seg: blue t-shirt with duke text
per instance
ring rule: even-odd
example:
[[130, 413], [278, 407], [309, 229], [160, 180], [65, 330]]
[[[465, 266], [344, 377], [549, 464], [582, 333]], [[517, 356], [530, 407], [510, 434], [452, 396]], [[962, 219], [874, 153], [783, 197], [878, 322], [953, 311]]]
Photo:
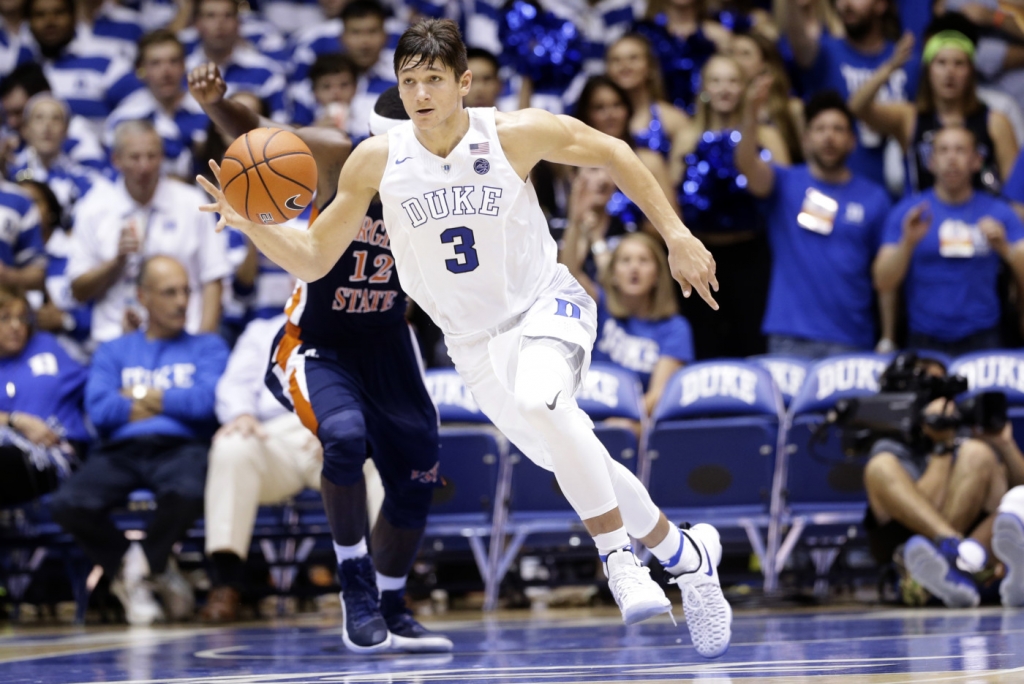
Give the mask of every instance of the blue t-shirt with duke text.
[[659, 358], [666, 356], [689, 364], [694, 358], [691, 327], [685, 318], [677, 314], [665, 319], [651, 320], [633, 317], [624, 319], [613, 317], [608, 310], [604, 291], [600, 291], [598, 298], [598, 335], [592, 354], [592, 360], [612, 363], [637, 373], [646, 389]]
[[773, 265], [767, 307], [762, 327], [766, 334], [785, 335], [811, 340], [841, 343], [865, 349], [872, 348], [875, 339], [874, 296], [871, 267], [879, 246], [890, 202], [888, 194], [878, 185], [855, 175], [845, 184], [825, 183], [814, 178], [805, 164], [792, 167], [774, 167], [775, 179], [772, 194], [765, 200]]
[[[894, 44], [888, 41], [883, 50], [875, 54], [865, 54], [856, 50], [845, 40], [825, 35], [821, 38], [819, 50], [814, 65], [801, 73], [805, 94], [809, 100], [817, 91], [835, 90], [846, 100], [862, 86], [880, 66], [890, 58], [894, 50]], [[849, 160], [849, 166], [854, 173], [880, 184], [884, 183], [884, 138], [861, 122], [856, 125], [858, 145]], [[888, 82], [879, 91], [877, 98], [881, 102], [914, 101], [920, 74], [920, 59], [915, 55], [908, 63], [893, 73]]]
[[1024, 238], [1024, 225], [1006, 202], [983, 193], [974, 192], [968, 201], [957, 206], [940, 202], [933, 189], [904, 199], [894, 207], [886, 223], [884, 243], [894, 245], [901, 240], [903, 218], [914, 206], [926, 201], [931, 217], [931, 227], [914, 251], [905, 280], [905, 295], [909, 330], [947, 341], [960, 340], [972, 334], [993, 328], [999, 324], [1001, 313], [997, 282], [1001, 260], [978, 228], [977, 222], [984, 217], [994, 218], [1005, 225], [1007, 240], [1011, 245]]

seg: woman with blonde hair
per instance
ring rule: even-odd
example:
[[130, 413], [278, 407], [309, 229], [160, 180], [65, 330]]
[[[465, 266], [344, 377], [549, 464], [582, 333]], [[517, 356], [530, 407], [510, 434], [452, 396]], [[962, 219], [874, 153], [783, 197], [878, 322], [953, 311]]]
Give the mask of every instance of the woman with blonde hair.
[[688, 118], [684, 112], [665, 100], [663, 82], [657, 58], [648, 39], [636, 32], [624, 36], [611, 45], [605, 56], [607, 76], [628, 94], [632, 105], [633, 113], [629, 126], [633, 139], [638, 147], [650, 149], [669, 159], [673, 140], [687, 124]]
[[[688, 322], [678, 313], [674, 284], [662, 244], [646, 233], [639, 232], [622, 235], [614, 249], [595, 249], [603, 240], [599, 231], [599, 217], [590, 212], [573, 212], [565, 232], [559, 259], [598, 304], [598, 331], [592, 357], [594, 361], [610, 362], [637, 373], [643, 383], [645, 408], [649, 414], [654, 410], [671, 376], [686, 363], [693, 361], [692, 333]], [[589, 170], [581, 170], [581, 176], [577, 178], [573, 200], [582, 199], [588, 183], [601, 182], [599, 177], [588, 178]], [[585, 266], [589, 254], [593, 254], [597, 269], [596, 279], [589, 275]]]
[[976, 47], [972, 40], [960, 31], [950, 29], [937, 32], [926, 41], [922, 57], [925, 73], [919, 85], [916, 102], [880, 102], [877, 95], [890, 76], [910, 59], [914, 44], [910, 33], [901, 38], [893, 54], [849, 100], [850, 108], [856, 116], [873, 129], [897, 140], [907, 155], [908, 187], [914, 191], [928, 190], [936, 183], [930, 167], [932, 144], [937, 131], [945, 127], [965, 127], [973, 133], [982, 159], [982, 168], [974, 177], [974, 187], [998, 195], [1011, 171], [1018, 152], [1018, 142], [1007, 116], [990, 108], [978, 97], [977, 74], [973, 60]]
[[[716, 54], [703, 68], [702, 91], [691, 125], [676, 140], [672, 169], [678, 184], [678, 198], [684, 222], [714, 255], [720, 280], [731, 284], [718, 294], [729, 302], [709, 315], [687, 300], [681, 302], [683, 313], [693, 322], [696, 356], [700, 359], [723, 356], [743, 357], [763, 352], [765, 343], [760, 327], [765, 308], [770, 272], [770, 256], [762, 218], [755, 199], [747, 190], [745, 177], [736, 169], [734, 155], [741, 138], [740, 132], [747, 82], [742, 67], [731, 57]], [[776, 164], [788, 166], [791, 160], [786, 145], [776, 128], [763, 125], [758, 128], [758, 144], [764, 156], [770, 156]]]

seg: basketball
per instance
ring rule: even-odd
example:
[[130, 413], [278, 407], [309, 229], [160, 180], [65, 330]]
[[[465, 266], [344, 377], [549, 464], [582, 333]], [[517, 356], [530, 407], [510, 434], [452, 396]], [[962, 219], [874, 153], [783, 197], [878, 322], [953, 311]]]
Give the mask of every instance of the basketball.
[[309, 149], [301, 139], [290, 131], [274, 128], [257, 128], [236, 139], [227, 150], [221, 164], [220, 182], [226, 200], [238, 213], [255, 223], [280, 224], [299, 215], [311, 201], [317, 182], [318, 175], [314, 159]]

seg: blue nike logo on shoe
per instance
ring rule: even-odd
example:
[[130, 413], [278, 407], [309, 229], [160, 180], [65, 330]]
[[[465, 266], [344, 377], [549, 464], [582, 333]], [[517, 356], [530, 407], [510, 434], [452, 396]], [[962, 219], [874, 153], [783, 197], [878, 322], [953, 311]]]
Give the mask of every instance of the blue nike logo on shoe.
[[395, 164], [398, 165], [403, 163], [408, 160], [412, 158], [413, 157], [407, 157], [400, 160], [396, 160]]
[[706, 546], [703, 542], [701, 542], [706, 557], [708, 561], [709, 568], [705, 574], [710, 577], [713, 576], [714, 570], [710, 562], [710, 555], [707, 551]]

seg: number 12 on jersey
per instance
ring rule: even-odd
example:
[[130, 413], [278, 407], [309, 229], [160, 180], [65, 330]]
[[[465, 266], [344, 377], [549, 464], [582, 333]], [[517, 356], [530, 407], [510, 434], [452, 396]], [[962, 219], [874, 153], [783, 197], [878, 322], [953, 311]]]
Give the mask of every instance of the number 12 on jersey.
[[456, 258], [444, 260], [446, 267], [451, 273], [459, 274], [473, 271], [479, 266], [479, 262], [476, 250], [474, 248], [475, 241], [473, 232], [470, 228], [462, 226], [446, 229], [440, 235], [440, 241], [444, 244], [453, 244]]

